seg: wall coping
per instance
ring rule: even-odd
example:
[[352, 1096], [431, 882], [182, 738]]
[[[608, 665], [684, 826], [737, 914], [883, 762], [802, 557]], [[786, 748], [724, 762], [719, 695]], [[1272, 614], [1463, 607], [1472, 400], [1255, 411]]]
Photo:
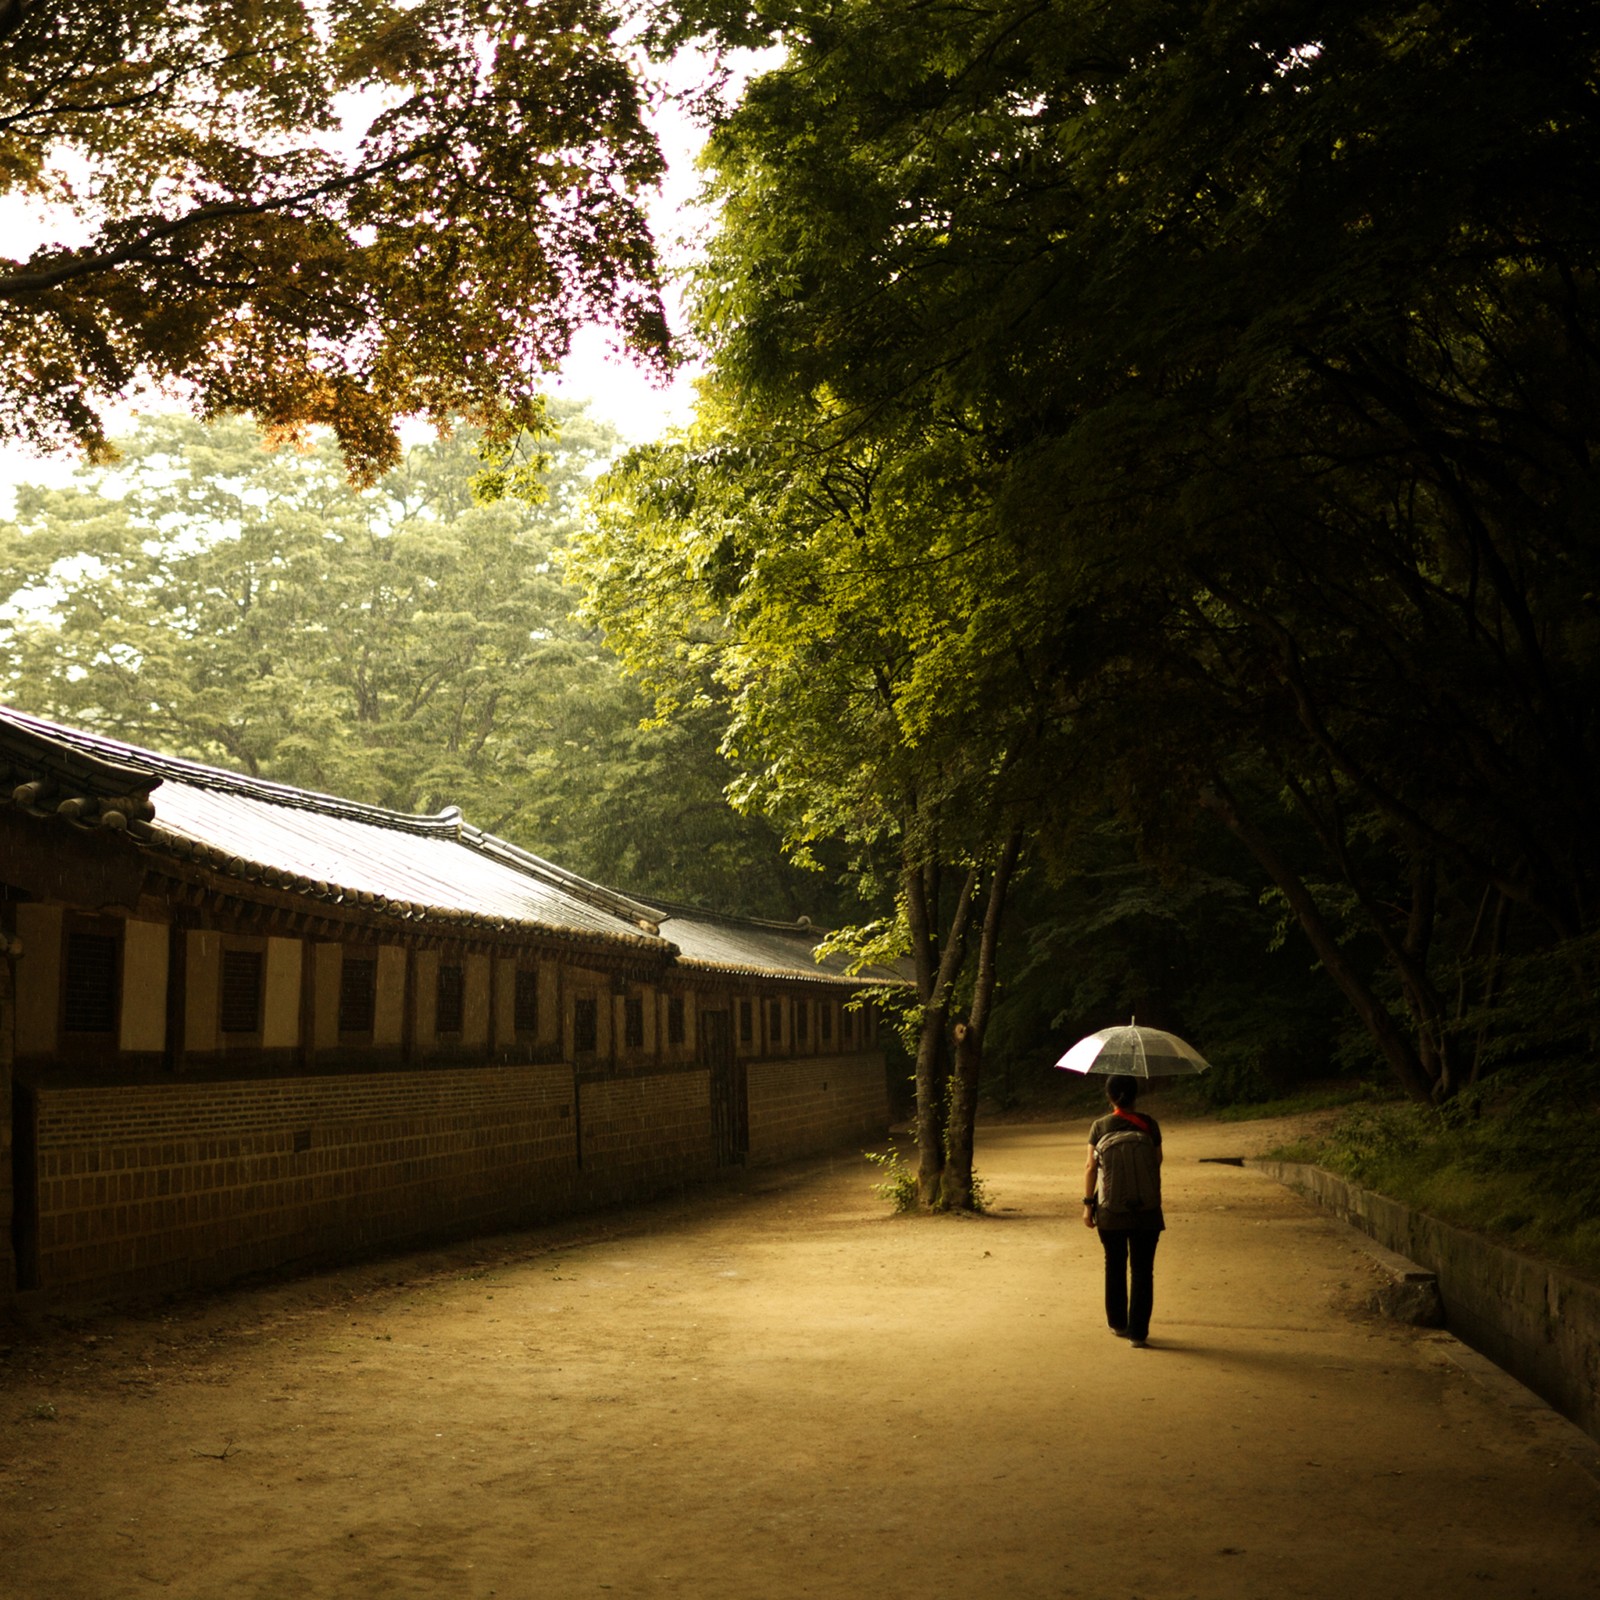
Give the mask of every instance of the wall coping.
[[1592, 1438], [1600, 1441], [1600, 1286], [1306, 1163], [1248, 1157], [1244, 1164], [1312, 1199], [1387, 1248], [1436, 1273], [1447, 1326], [1462, 1341], [1504, 1368]]

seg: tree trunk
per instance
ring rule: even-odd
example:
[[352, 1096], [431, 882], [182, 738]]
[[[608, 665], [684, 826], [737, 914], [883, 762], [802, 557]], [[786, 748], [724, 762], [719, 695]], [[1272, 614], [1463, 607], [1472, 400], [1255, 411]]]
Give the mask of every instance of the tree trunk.
[[906, 866], [903, 882], [922, 1012], [916, 1066], [918, 1171], [917, 1175], [919, 1204], [926, 1209], [941, 1205], [946, 1158], [947, 1085], [950, 1069], [946, 1025], [950, 996], [963, 963], [978, 875], [976, 866], [969, 870], [952, 911], [949, 930], [941, 942], [935, 922], [939, 911], [939, 871], [936, 865], [917, 864]]
[[917, 1181], [919, 1206], [931, 1210], [939, 1204], [942, 1192], [946, 1157], [945, 1127], [946, 1093], [949, 1071], [943, 1008], [923, 1010], [916, 1067], [916, 1109], [915, 1126], [918, 1154]]
[[1354, 1008], [1407, 1095], [1425, 1105], [1434, 1102], [1434, 1086], [1415, 1050], [1403, 1035], [1379, 998], [1347, 959], [1303, 881], [1283, 862], [1261, 831], [1244, 817], [1231, 797], [1215, 788], [1201, 793], [1201, 804], [1218, 816], [1245, 845], [1283, 893], [1321, 962]]
[[907, 864], [903, 877], [912, 956], [921, 1014], [914, 1075], [916, 1106], [914, 1124], [918, 1155], [917, 1179], [919, 1204], [926, 1208], [936, 1201], [943, 1165], [943, 1070], [941, 1062], [943, 1015], [934, 1005], [938, 968], [933, 916], [939, 896], [937, 867]]
[[1010, 881], [1021, 846], [1021, 831], [1014, 831], [1005, 843], [990, 882], [981, 931], [973, 998], [968, 1018], [954, 1027], [954, 1068], [951, 1076], [946, 1131], [946, 1159], [940, 1203], [944, 1209], [976, 1210], [973, 1165], [976, 1114], [983, 1059], [983, 1043], [997, 979], [996, 955], [1000, 928]]
[[973, 1164], [977, 1095], [982, 1065], [982, 1037], [970, 1021], [962, 1021], [954, 1026], [953, 1070], [950, 1076], [946, 1133], [947, 1156], [939, 1199], [939, 1209], [975, 1210]]

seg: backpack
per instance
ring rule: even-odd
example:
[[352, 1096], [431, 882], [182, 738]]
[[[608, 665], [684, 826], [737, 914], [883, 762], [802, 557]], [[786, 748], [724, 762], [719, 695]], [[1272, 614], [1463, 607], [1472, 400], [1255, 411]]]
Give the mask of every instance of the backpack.
[[1161, 1205], [1158, 1149], [1155, 1139], [1147, 1132], [1127, 1127], [1106, 1134], [1097, 1142], [1098, 1170], [1096, 1198], [1098, 1215], [1131, 1214], [1157, 1210]]

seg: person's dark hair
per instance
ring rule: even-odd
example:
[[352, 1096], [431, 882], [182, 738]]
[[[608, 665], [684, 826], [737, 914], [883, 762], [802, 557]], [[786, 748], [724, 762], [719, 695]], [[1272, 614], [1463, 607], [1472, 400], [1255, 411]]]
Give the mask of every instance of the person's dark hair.
[[1138, 1080], [1131, 1075], [1112, 1075], [1107, 1081], [1106, 1091], [1108, 1099], [1113, 1106], [1128, 1109], [1134, 1105], [1137, 1099], [1139, 1089]]

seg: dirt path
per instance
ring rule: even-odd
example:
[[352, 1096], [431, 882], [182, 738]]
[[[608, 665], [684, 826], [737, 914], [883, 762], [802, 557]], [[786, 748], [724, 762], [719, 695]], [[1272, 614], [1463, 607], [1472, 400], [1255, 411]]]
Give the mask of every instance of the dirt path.
[[1261, 1176], [1198, 1159], [1265, 1147], [1275, 1128], [1168, 1125], [1168, 1232], [1159, 1253], [1153, 1348], [1136, 1352], [1104, 1331], [1098, 1308], [1098, 1246], [1074, 1213], [1084, 1124], [999, 1127], [983, 1134], [979, 1160], [996, 1210], [983, 1220], [890, 1218], [869, 1190], [874, 1173], [855, 1159], [750, 1175], [740, 1187], [697, 1200], [243, 1293], [145, 1318], [122, 1317], [15, 1339], [0, 1374], [0, 1591], [10, 1600], [116, 1600], [147, 1594], [235, 1600], [366, 1600], [370, 1597], [841, 1597], [1105, 1597], [1593, 1596], [1600, 1592], [1600, 1487], [1447, 1360], [1438, 1336], [1377, 1322], [1361, 1312], [1370, 1267], [1346, 1231]]

